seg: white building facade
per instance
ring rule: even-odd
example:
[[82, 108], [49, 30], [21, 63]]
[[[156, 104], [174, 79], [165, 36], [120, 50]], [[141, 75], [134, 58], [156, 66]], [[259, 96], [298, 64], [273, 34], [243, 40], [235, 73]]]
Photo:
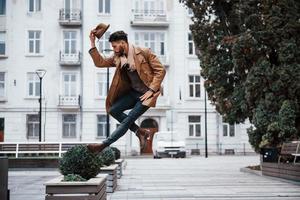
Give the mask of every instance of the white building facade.
[[[163, 94], [157, 102], [157, 107], [150, 109], [135, 122], [145, 128], [149, 128], [154, 131], [171, 130], [177, 131], [186, 142], [189, 151], [200, 149], [201, 155], [204, 151], [205, 127], [204, 104], [205, 106], [203, 80], [200, 76], [200, 64], [195, 52], [194, 44], [189, 29], [191, 13], [177, 0], [51, 0], [0, 0], [0, 141], [9, 142], [39, 141], [39, 112], [40, 80], [35, 71], [39, 69], [45, 69], [46, 73], [42, 80], [42, 128], [41, 141], [51, 142], [56, 141], [81, 142], [100, 142], [105, 138], [108, 131], [106, 127], [107, 118], [105, 108], [105, 101], [107, 90], [107, 79], [111, 80], [114, 73], [114, 68], [104, 69], [96, 68], [88, 52], [90, 48], [89, 33], [99, 22], [111, 25], [104, 37], [97, 41], [97, 48], [107, 56], [110, 52], [105, 50], [111, 49], [108, 39], [110, 33], [119, 30], [123, 30], [128, 34], [129, 42], [133, 43], [138, 46], [149, 47], [155, 52], [165, 66], [167, 72], [163, 84]], [[222, 122], [222, 118], [208, 102], [207, 107], [207, 131], [208, 149], [210, 153], [222, 153], [226, 151], [243, 152], [252, 152], [246, 131], [247, 125], [230, 125]], [[128, 155], [134, 152], [140, 153], [138, 141], [134, 134], [129, 131], [126, 135], [114, 144]], [[112, 133], [118, 125], [117, 121], [109, 116], [109, 132]]]

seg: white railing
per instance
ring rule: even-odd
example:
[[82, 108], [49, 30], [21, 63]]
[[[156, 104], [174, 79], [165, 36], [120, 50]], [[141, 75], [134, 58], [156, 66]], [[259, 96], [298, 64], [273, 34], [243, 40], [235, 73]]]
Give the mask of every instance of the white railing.
[[80, 105], [80, 95], [76, 96], [69, 96], [59, 95], [59, 106], [75, 107], [79, 107]]
[[81, 10], [77, 9], [60, 9], [59, 14], [59, 20], [62, 21], [76, 22], [80, 22], [82, 18], [81, 15]]
[[63, 152], [64, 153], [69, 149], [77, 145], [84, 145], [93, 143], [95, 142], [0, 142], [0, 155], [3, 154], [7, 155], [8, 154], [14, 154], [16, 158], [18, 158], [20, 154], [28, 154], [32, 153], [41, 154], [54, 153], [58, 154], [58, 157], [62, 157]]
[[75, 53], [64, 53], [60, 51], [60, 64], [65, 65], [79, 65], [81, 62], [81, 58], [80, 53], [79, 51]]
[[137, 21], [152, 22], [167, 22], [167, 15], [165, 10], [137, 10], [133, 9], [132, 11], [133, 15], [133, 21]]

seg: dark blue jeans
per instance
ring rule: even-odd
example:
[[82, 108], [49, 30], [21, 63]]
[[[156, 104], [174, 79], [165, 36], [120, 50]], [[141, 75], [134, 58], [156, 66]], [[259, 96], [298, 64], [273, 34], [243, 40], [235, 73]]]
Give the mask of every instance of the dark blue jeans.
[[[138, 131], [139, 126], [135, 124], [135, 121], [145, 112], [149, 109], [149, 107], [144, 105], [142, 105], [142, 103], [139, 98], [139, 97], [143, 95], [143, 94], [134, 90], [131, 90], [130, 92], [119, 99], [113, 104], [109, 110], [109, 114], [114, 117], [114, 118], [120, 122], [120, 126], [105, 140], [104, 139], [103, 143], [109, 145], [115, 142], [116, 141], [126, 133], [128, 129], [129, 129], [134, 132]], [[128, 109], [132, 109], [128, 114], [128, 115], [123, 112], [126, 110], [130, 110]]]

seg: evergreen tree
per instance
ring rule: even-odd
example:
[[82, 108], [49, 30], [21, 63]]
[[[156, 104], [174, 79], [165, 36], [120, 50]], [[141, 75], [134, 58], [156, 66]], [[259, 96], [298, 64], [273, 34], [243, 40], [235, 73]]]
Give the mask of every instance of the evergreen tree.
[[256, 151], [261, 147], [269, 146], [274, 147], [280, 146], [282, 142], [299, 139], [300, 135], [300, 50], [300, 1], [296, 0], [249, 0], [245, 1], [237, 0], [179, 0], [193, 11], [191, 30], [195, 44], [199, 51], [198, 56], [201, 61], [201, 74], [205, 79], [205, 86], [209, 98], [226, 121], [230, 123], [240, 123], [248, 119], [255, 126], [248, 129], [249, 141]]

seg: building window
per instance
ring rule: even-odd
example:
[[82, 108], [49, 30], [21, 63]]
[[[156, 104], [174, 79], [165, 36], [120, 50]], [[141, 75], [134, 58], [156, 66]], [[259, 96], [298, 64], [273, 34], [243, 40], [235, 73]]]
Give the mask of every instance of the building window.
[[74, 114], [64, 114], [63, 117], [63, 137], [67, 137], [72, 138], [76, 137], [76, 115]]
[[156, 49], [155, 47], [156, 45], [155, 41], [156, 37], [155, 39], [156, 34], [154, 33], [144, 33], [143, 35], [144, 45], [145, 47], [149, 48], [153, 51], [157, 50]]
[[165, 35], [163, 33], [159, 33], [159, 37], [158, 35], [159, 39], [158, 41], [159, 43], [159, 48], [158, 46], [159, 50], [159, 55], [165, 55]]
[[29, 5], [29, 12], [37, 12], [41, 11], [41, 0], [30, 0], [28, 1]]
[[166, 54], [166, 42], [165, 33], [159, 32], [136, 32], [134, 38], [135, 36], [135, 44], [138, 46], [143, 46], [151, 49], [156, 55], [161, 56], [165, 56]]
[[191, 16], [193, 15], [193, 10], [190, 8], [188, 8], [188, 15]]
[[0, 98], [3, 97], [5, 97], [5, 73], [4, 72], [0, 72]]
[[190, 33], [188, 33], [188, 54], [191, 55], [195, 55], [195, 47], [194, 42], [192, 36], [192, 34]]
[[189, 130], [189, 136], [192, 137], [201, 137], [201, 116], [196, 116], [197, 115], [193, 116], [188, 116]]
[[0, 55], [5, 55], [6, 53], [6, 32], [0, 32]]
[[111, 1], [109, 0], [99, 0], [99, 3], [98, 12], [102, 14], [110, 14], [111, 12]]
[[109, 40], [110, 33], [109, 31], [105, 33], [103, 37], [102, 37], [98, 40], [99, 50], [102, 54], [107, 55], [109, 55], [111, 53], [110, 49], [111, 51], [111, 46]]
[[234, 137], [235, 135], [235, 125], [229, 125], [229, 135], [230, 137]]
[[77, 95], [77, 87], [76, 74], [70, 73], [68, 73], [63, 74], [63, 95], [65, 96], [69, 96], [69, 97], [73, 96], [73, 97]]
[[38, 138], [39, 136], [39, 116], [37, 115], [27, 115], [27, 138]]
[[137, 13], [144, 15], [142, 16], [147, 16], [152, 17], [158, 15], [160, 15], [160, 17], [165, 14], [165, 7], [164, 0], [142, 0], [144, 1], [139, 0], [135, 0], [134, 5], [134, 12]]
[[77, 52], [77, 32], [75, 31], [64, 31], [63, 33], [64, 53], [65, 54], [76, 54]]
[[0, 0], [0, 15], [5, 15], [6, 13], [6, 0]]
[[107, 93], [107, 77], [105, 76], [108, 76], [104, 73], [97, 73], [97, 84], [96, 82], [97, 86], [96, 84], [97, 92], [97, 97], [106, 97]]
[[189, 97], [196, 98], [200, 98], [201, 93], [200, 86], [200, 75], [189, 75]]
[[229, 137], [234, 137], [235, 135], [235, 127], [234, 123], [233, 125], [231, 125], [227, 123], [223, 123], [223, 136], [226, 137], [231, 136]]
[[40, 95], [40, 82], [39, 78], [36, 73], [29, 73], [27, 74], [28, 82], [28, 96], [31, 97], [39, 97]]
[[41, 31], [28, 31], [28, 53], [31, 54], [40, 54], [41, 52]]
[[97, 115], [97, 137], [106, 137], [106, 115]]
[[160, 95], [163, 96], [164, 96], [165, 92], [164, 94], [164, 81], [163, 81], [160, 88]]
[[224, 137], [228, 136], [228, 124], [223, 124], [223, 135]]

